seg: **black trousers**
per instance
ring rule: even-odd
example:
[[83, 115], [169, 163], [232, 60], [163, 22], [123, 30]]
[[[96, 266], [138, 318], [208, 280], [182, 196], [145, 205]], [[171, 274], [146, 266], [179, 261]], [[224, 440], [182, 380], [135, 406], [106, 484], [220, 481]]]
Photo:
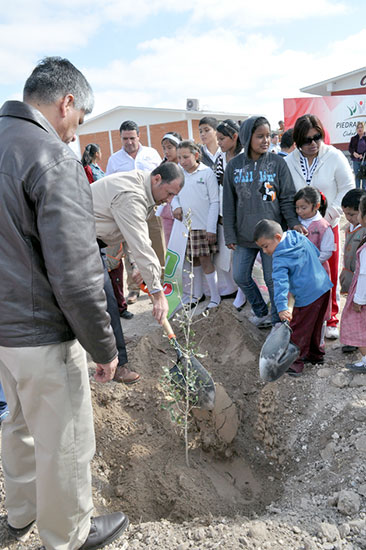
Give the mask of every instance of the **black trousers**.
[[106, 264], [104, 248], [100, 248], [100, 251], [104, 268], [104, 289], [107, 301], [107, 310], [111, 318], [111, 325], [116, 341], [116, 345], [118, 352], [118, 366], [122, 366], [128, 362], [126, 346], [125, 343], [121, 323], [119, 309], [111, 281]]

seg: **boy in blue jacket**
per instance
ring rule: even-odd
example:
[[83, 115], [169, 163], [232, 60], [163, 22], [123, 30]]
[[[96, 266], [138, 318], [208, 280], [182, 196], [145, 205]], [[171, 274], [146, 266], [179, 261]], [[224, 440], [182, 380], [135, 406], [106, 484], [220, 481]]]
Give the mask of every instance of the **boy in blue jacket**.
[[[281, 321], [289, 321], [292, 332], [291, 341], [299, 347], [300, 351], [299, 357], [291, 366], [288, 373], [296, 376], [300, 374], [304, 367], [304, 361], [315, 364], [323, 362], [324, 350], [321, 344], [321, 338], [322, 326], [327, 312], [332, 284], [319, 259], [319, 251], [311, 241], [294, 230], [283, 231], [279, 223], [272, 220], [263, 219], [255, 225], [254, 238], [256, 243], [264, 252], [272, 257], [272, 274], [274, 286], [274, 300]], [[288, 306], [288, 295], [289, 291], [294, 295], [295, 303], [292, 314]]]

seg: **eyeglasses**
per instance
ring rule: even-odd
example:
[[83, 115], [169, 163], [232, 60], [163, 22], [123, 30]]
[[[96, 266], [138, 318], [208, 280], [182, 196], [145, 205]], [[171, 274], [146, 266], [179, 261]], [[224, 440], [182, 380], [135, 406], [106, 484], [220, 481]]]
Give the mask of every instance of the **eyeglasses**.
[[308, 137], [303, 140], [303, 145], [310, 145], [313, 141], [316, 142], [320, 141], [322, 139], [322, 135], [319, 133], [312, 137]]

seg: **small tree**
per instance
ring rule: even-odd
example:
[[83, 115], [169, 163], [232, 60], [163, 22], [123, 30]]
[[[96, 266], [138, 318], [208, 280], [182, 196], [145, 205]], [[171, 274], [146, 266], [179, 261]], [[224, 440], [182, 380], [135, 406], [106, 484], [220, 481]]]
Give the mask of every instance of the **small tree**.
[[[200, 319], [194, 321], [193, 316], [197, 305], [191, 310], [191, 303], [193, 299], [193, 286], [194, 282], [192, 241], [190, 240], [190, 244], [187, 257], [190, 266], [188, 271], [189, 281], [189, 303], [184, 305], [182, 296], [179, 296], [182, 306], [180, 312], [176, 314], [175, 318], [184, 335], [184, 343], [179, 345], [181, 354], [173, 368], [163, 367], [164, 373], [162, 380], [162, 386], [167, 398], [167, 402], [163, 407], [169, 411], [172, 422], [183, 430], [185, 446], [185, 457], [187, 466], [189, 467], [189, 442], [188, 431], [191, 418], [191, 414], [192, 408], [198, 405], [198, 391], [202, 382], [198, 380], [196, 368], [194, 368], [194, 358], [201, 358], [206, 356], [199, 353], [195, 346], [195, 333], [193, 327]], [[191, 229], [191, 219], [190, 210], [185, 217], [185, 223], [189, 233]], [[206, 311], [202, 315], [207, 316]]]

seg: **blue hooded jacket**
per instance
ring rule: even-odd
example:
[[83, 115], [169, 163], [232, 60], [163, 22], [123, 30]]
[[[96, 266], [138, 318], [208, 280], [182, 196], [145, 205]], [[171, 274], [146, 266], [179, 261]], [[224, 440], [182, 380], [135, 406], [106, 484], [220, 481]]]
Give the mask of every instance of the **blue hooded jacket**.
[[276, 307], [279, 312], [288, 309], [288, 292], [291, 292], [295, 298], [295, 307], [301, 307], [306, 306], [312, 303], [325, 293], [332, 288], [332, 284], [328, 276], [319, 259], [320, 252], [312, 242], [301, 234], [293, 230], [289, 230], [284, 235], [283, 240], [279, 243], [274, 252], [272, 257], [273, 263], [273, 270], [272, 275], [274, 286], [274, 299]]

